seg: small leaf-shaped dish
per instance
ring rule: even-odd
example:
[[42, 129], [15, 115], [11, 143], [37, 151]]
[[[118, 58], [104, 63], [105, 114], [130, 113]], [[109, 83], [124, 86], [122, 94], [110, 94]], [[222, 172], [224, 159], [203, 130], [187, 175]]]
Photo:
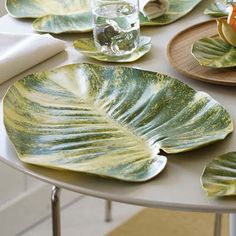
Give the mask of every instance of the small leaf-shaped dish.
[[235, 189], [236, 183], [236, 152], [230, 152], [225, 154], [224, 154], [216, 158], [208, 164], [206, 166], [203, 173], [201, 180], [202, 185], [203, 189], [207, 192], [208, 196], [217, 197], [217, 196], [221, 196], [236, 195], [236, 187]]
[[221, 39], [219, 38], [203, 38], [199, 40], [198, 40], [193, 44], [192, 49], [192, 54], [196, 59], [199, 63], [200, 65], [208, 67], [217, 68], [226, 68], [235, 67], [236, 65], [236, 47], [234, 47], [226, 43]]
[[167, 153], [178, 153], [191, 150], [225, 138], [234, 129], [229, 113], [217, 102], [205, 93], [195, 91], [187, 85], [169, 76], [153, 72], [131, 68], [117, 66], [113, 67], [105, 67], [93, 64], [76, 64], [66, 66], [50, 71], [32, 74], [18, 81], [10, 87], [3, 101], [4, 123], [9, 137], [15, 147], [20, 159], [24, 162], [47, 167], [70, 170], [123, 180], [136, 182], [145, 181], [159, 174], [165, 168], [167, 158], [159, 154], [161, 149]]
[[221, 8], [218, 7], [220, 6], [215, 3], [213, 3], [211, 4], [205, 9], [204, 14], [209, 15], [213, 17], [218, 17], [227, 16], [228, 14], [228, 10], [226, 5], [221, 7]]
[[140, 21], [141, 25], [147, 25], [152, 26], [157, 25], [155, 26], [161, 25], [165, 25], [174, 22], [187, 14], [195, 8], [202, 0], [188, 0], [190, 1], [182, 0], [169, 0], [169, 8], [165, 14], [155, 19], [149, 20], [140, 13]]
[[[89, 0], [80, 0], [76, 1], [72, 0], [63, 1], [57, 0], [44, 0], [40, 1], [36, 0], [6, 0], [6, 6], [7, 10], [11, 16], [18, 18], [38, 18], [33, 23], [33, 27], [36, 31], [43, 32], [55, 33], [72, 32], [83, 32], [92, 31], [91, 9]], [[149, 20], [140, 13], [140, 21], [141, 25], [164, 25], [169, 24], [188, 14], [191, 10], [201, 2], [201, 0], [192, 0], [188, 1], [184, 0], [169, 0], [169, 8], [167, 12], [163, 15], [153, 20]]]
[[141, 36], [140, 39], [139, 44], [135, 51], [132, 53], [128, 55], [124, 56], [110, 56], [103, 53], [99, 51], [98, 50], [95, 45], [93, 37], [87, 38], [83, 38], [76, 40], [73, 44], [75, 49], [86, 56], [93, 58], [100, 61], [115, 62], [130, 62], [138, 60], [140, 58], [148, 52], [150, 51], [151, 47], [151, 38], [149, 37]]

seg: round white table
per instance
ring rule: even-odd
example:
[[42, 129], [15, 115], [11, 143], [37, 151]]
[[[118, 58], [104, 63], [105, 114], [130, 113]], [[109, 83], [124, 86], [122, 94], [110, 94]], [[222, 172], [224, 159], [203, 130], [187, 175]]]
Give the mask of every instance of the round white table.
[[[213, 157], [236, 149], [236, 134], [234, 133], [229, 136], [223, 141], [213, 144], [197, 150], [176, 155], [167, 155], [168, 159], [167, 167], [162, 173], [152, 180], [145, 183], [129, 183], [65, 171], [60, 171], [24, 164], [19, 160], [15, 151], [7, 136], [2, 119], [2, 109], [0, 112], [0, 160], [10, 166], [20, 171], [56, 186], [51, 194], [54, 199], [54, 213], [57, 212], [59, 206], [57, 200], [59, 188], [64, 188], [79, 193], [109, 200], [155, 208], [164, 208], [204, 212], [213, 212], [217, 213], [216, 220], [220, 221], [219, 213], [236, 213], [236, 197], [218, 198], [208, 198], [202, 189], [200, 183], [200, 177], [204, 167]], [[176, 22], [164, 27], [148, 27], [142, 28], [142, 35], [152, 36], [152, 47], [151, 52], [136, 62], [132, 63], [126, 65], [168, 74], [179, 79], [194, 88], [208, 93], [225, 107], [229, 111], [236, 125], [236, 108], [235, 110], [236, 87], [231, 87], [209, 84], [191, 79], [184, 76], [175, 71], [168, 62], [166, 54], [166, 47], [169, 41], [176, 33], [193, 24], [210, 19], [202, 14], [209, 1], [203, 1], [189, 14]], [[100, 63], [87, 58], [75, 51], [72, 47], [72, 41], [84, 35], [82, 34], [63, 34], [56, 37], [66, 40], [68, 45], [67, 50], [0, 85], [0, 98], [2, 98], [7, 89], [13, 82], [27, 74], [57, 67], [65, 64], [85, 62]], [[31, 20], [16, 20], [7, 15], [0, 19], [0, 27], [1, 31], [10, 32], [32, 32], [31, 24]], [[231, 235], [236, 235], [235, 224], [231, 224]], [[231, 214], [231, 223], [235, 220], [235, 215]], [[215, 235], [220, 235], [217, 231]]]

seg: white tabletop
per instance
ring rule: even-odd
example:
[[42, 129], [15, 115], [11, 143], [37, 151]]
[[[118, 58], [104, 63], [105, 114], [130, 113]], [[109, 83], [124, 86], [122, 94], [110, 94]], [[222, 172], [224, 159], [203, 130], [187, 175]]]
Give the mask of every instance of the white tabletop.
[[[0, 160], [21, 171], [29, 174], [49, 183], [80, 193], [127, 203], [152, 207], [161, 207], [197, 211], [228, 212], [236, 212], [236, 198], [232, 197], [217, 199], [207, 197], [201, 187], [200, 182], [200, 177], [206, 163], [210, 161], [214, 156], [231, 151], [236, 150], [236, 134], [232, 134], [225, 140], [194, 151], [176, 155], [167, 155], [168, 159], [167, 168], [158, 176], [149, 182], [136, 184], [89, 176], [83, 174], [60, 171], [23, 164], [18, 158], [12, 146], [7, 137], [2, 121], [2, 112], [1, 110], [0, 129]], [[150, 53], [138, 61], [127, 65], [168, 74], [177, 78], [188, 84], [197, 90], [205, 91], [222, 104], [230, 113], [234, 121], [235, 127], [236, 121], [235, 96], [236, 87], [228, 87], [210, 84], [190, 79], [178, 73], [169, 65], [166, 54], [166, 47], [169, 40], [179, 31], [191, 25], [209, 18], [203, 15], [203, 11], [209, 2], [204, 0], [196, 9], [188, 15], [180, 20], [170, 25], [162, 27], [148, 27], [142, 28], [142, 35], [152, 36], [152, 48]], [[0, 97], [1, 99], [9, 86], [16, 80], [27, 74], [34, 72], [57, 67], [61, 65], [71, 63], [88, 62], [99, 63], [83, 56], [72, 49], [71, 44], [72, 40], [79, 38], [82, 34], [67, 34], [58, 36], [58, 37], [67, 41], [68, 45], [67, 50], [25, 72], [18, 76], [6, 82], [0, 86]], [[32, 32], [30, 20], [17, 20], [6, 15], [0, 19], [0, 27], [1, 31], [10, 32]]]

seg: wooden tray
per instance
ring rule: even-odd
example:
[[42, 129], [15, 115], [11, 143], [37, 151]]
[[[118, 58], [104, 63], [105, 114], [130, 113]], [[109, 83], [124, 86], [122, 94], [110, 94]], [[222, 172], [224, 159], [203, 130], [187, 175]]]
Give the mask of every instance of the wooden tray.
[[179, 33], [169, 42], [167, 50], [168, 57], [170, 62], [172, 66], [182, 73], [192, 78], [210, 83], [226, 85], [231, 86], [236, 86], [236, 67], [218, 69], [201, 66], [191, 54], [191, 47], [193, 42], [204, 37], [209, 37], [213, 36], [217, 34], [216, 22], [214, 19], [209, 21], [203, 22], [192, 26], [184, 30]]

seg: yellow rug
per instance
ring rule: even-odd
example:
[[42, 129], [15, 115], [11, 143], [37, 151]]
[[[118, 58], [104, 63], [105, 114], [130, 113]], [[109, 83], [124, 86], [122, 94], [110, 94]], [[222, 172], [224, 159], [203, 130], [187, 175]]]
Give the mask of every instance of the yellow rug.
[[[214, 214], [206, 213], [200, 213], [186, 212], [174, 211], [158, 209], [152, 209], [146, 208], [140, 212], [123, 224], [108, 234], [107, 236], [213, 236], [214, 220]], [[222, 225], [222, 232], [221, 236], [229, 236], [228, 223], [228, 216], [224, 214]]]

